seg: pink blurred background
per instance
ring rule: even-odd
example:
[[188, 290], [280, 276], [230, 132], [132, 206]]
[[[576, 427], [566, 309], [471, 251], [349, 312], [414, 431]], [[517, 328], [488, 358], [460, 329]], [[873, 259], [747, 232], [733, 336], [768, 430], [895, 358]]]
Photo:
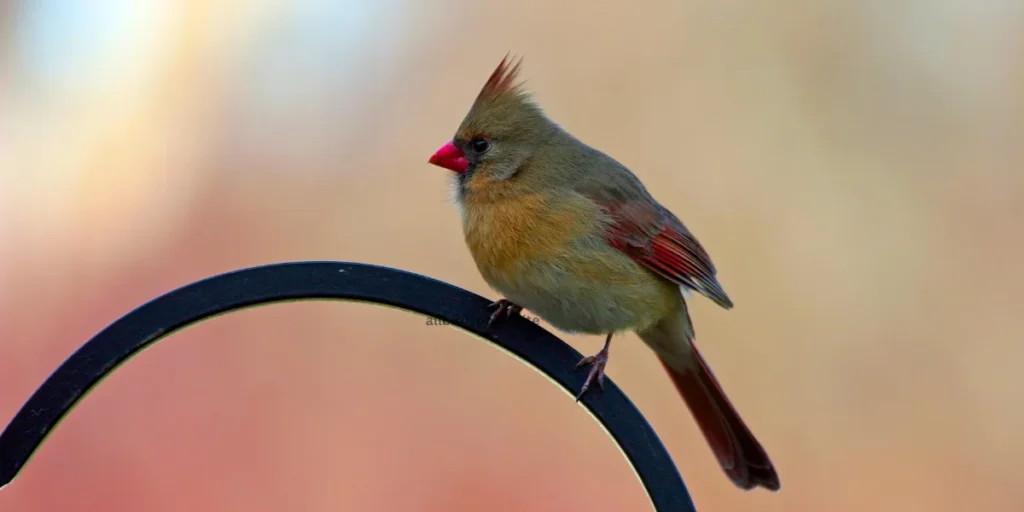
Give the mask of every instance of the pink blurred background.
[[[701, 510], [815, 511], [1024, 510], [1024, 385], [1020, 290], [1024, 285], [1024, 4], [1010, 0], [864, 2], [520, 1], [441, 0], [60, 2], [7, 0], [0, 5], [0, 415], [4, 425], [48, 374], [87, 338], [145, 300], [200, 278], [237, 268], [287, 260], [327, 259], [370, 262], [419, 272], [492, 297], [465, 250], [445, 171], [425, 164], [430, 153], [451, 136], [485, 78], [508, 50], [524, 55], [523, 77], [556, 122], [632, 167], [661, 201], [683, 218], [711, 252], [737, 308], [727, 313], [701, 297], [691, 301], [700, 344], [727, 391], [768, 449], [782, 474], [783, 491], [741, 493], [726, 479], [652, 353], [631, 334], [614, 348], [608, 372], [647, 416], [670, 450]], [[308, 302], [248, 310], [196, 326], [148, 350], [96, 388], [57, 429], [14, 483], [0, 492], [0, 510], [17, 512], [233, 510], [614, 511], [650, 510], [644, 491], [614, 444], [581, 407], [523, 364], [451, 328], [427, 326], [421, 317], [364, 305]], [[584, 354], [598, 350], [600, 338], [565, 337]]]

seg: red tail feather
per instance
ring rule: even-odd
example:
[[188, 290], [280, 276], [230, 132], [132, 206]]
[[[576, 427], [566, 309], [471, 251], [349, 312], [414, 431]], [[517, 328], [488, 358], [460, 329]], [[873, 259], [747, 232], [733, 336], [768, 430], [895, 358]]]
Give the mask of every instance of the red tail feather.
[[780, 490], [780, 480], [766, 452], [743, 421], [722, 390], [719, 384], [695, 346], [690, 344], [693, 359], [695, 364], [683, 371], [675, 370], [662, 360], [663, 364], [686, 403], [722, 467], [735, 484], [746, 491], [759, 485], [773, 491]]

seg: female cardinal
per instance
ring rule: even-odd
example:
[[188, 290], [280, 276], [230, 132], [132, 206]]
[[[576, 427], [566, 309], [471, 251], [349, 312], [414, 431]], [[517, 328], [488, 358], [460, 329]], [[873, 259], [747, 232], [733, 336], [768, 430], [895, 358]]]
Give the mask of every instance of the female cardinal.
[[632, 330], [656, 352], [727, 475], [744, 491], [760, 486], [773, 491], [780, 489], [780, 480], [767, 454], [730, 403], [694, 343], [694, 331], [683, 295], [694, 289], [726, 309], [734, 306], [716, 278], [716, 269], [706, 251], [678, 218], [652, 198], [639, 179], [615, 159], [579, 141], [548, 118], [516, 81], [521, 60], [512, 67], [507, 55], [488, 79], [451, 141], [447, 142], [432, 155], [428, 162], [453, 171], [465, 238], [477, 266], [487, 283], [505, 297], [490, 306], [497, 307], [490, 324], [503, 315], [518, 314], [524, 306], [557, 328], [568, 332], [608, 335], [602, 349], [576, 366], [593, 365], [577, 399], [596, 381], [601, 388], [612, 334]]

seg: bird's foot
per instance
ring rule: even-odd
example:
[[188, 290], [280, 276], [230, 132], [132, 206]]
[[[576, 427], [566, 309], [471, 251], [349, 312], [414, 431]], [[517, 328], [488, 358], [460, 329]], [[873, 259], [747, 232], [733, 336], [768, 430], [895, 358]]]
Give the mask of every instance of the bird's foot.
[[486, 328], [490, 329], [504, 314], [504, 320], [520, 313], [523, 308], [505, 299], [501, 299], [488, 306], [488, 309], [498, 308], [497, 309], [490, 318]]
[[576, 398], [576, 402], [578, 402], [595, 381], [599, 388], [603, 390], [604, 386], [605, 369], [607, 364], [611, 337], [610, 333], [604, 346], [598, 353], [590, 356], [586, 356], [577, 363], [576, 368], [580, 368], [587, 365], [592, 365], [589, 374]]

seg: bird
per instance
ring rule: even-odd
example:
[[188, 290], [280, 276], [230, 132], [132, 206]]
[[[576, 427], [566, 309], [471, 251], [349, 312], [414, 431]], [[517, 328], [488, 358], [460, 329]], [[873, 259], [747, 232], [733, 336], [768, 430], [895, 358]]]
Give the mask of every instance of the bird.
[[490, 305], [489, 330], [526, 308], [563, 332], [606, 336], [601, 351], [581, 359], [576, 368], [591, 367], [575, 401], [596, 385], [602, 390], [612, 336], [633, 332], [654, 351], [695, 420], [722, 469], [736, 486], [745, 491], [761, 487], [773, 492], [780, 489], [779, 476], [766, 451], [737, 412], [695, 344], [695, 332], [685, 299], [695, 291], [727, 310], [734, 306], [717, 277], [717, 270], [706, 250], [682, 221], [653, 198], [639, 178], [617, 160], [579, 140], [550, 118], [518, 78], [522, 60], [506, 55], [486, 81], [451, 139], [434, 152], [427, 162], [452, 172], [455, 201], [460, 211], [464, 239], [481, 277], [503, 297]]

